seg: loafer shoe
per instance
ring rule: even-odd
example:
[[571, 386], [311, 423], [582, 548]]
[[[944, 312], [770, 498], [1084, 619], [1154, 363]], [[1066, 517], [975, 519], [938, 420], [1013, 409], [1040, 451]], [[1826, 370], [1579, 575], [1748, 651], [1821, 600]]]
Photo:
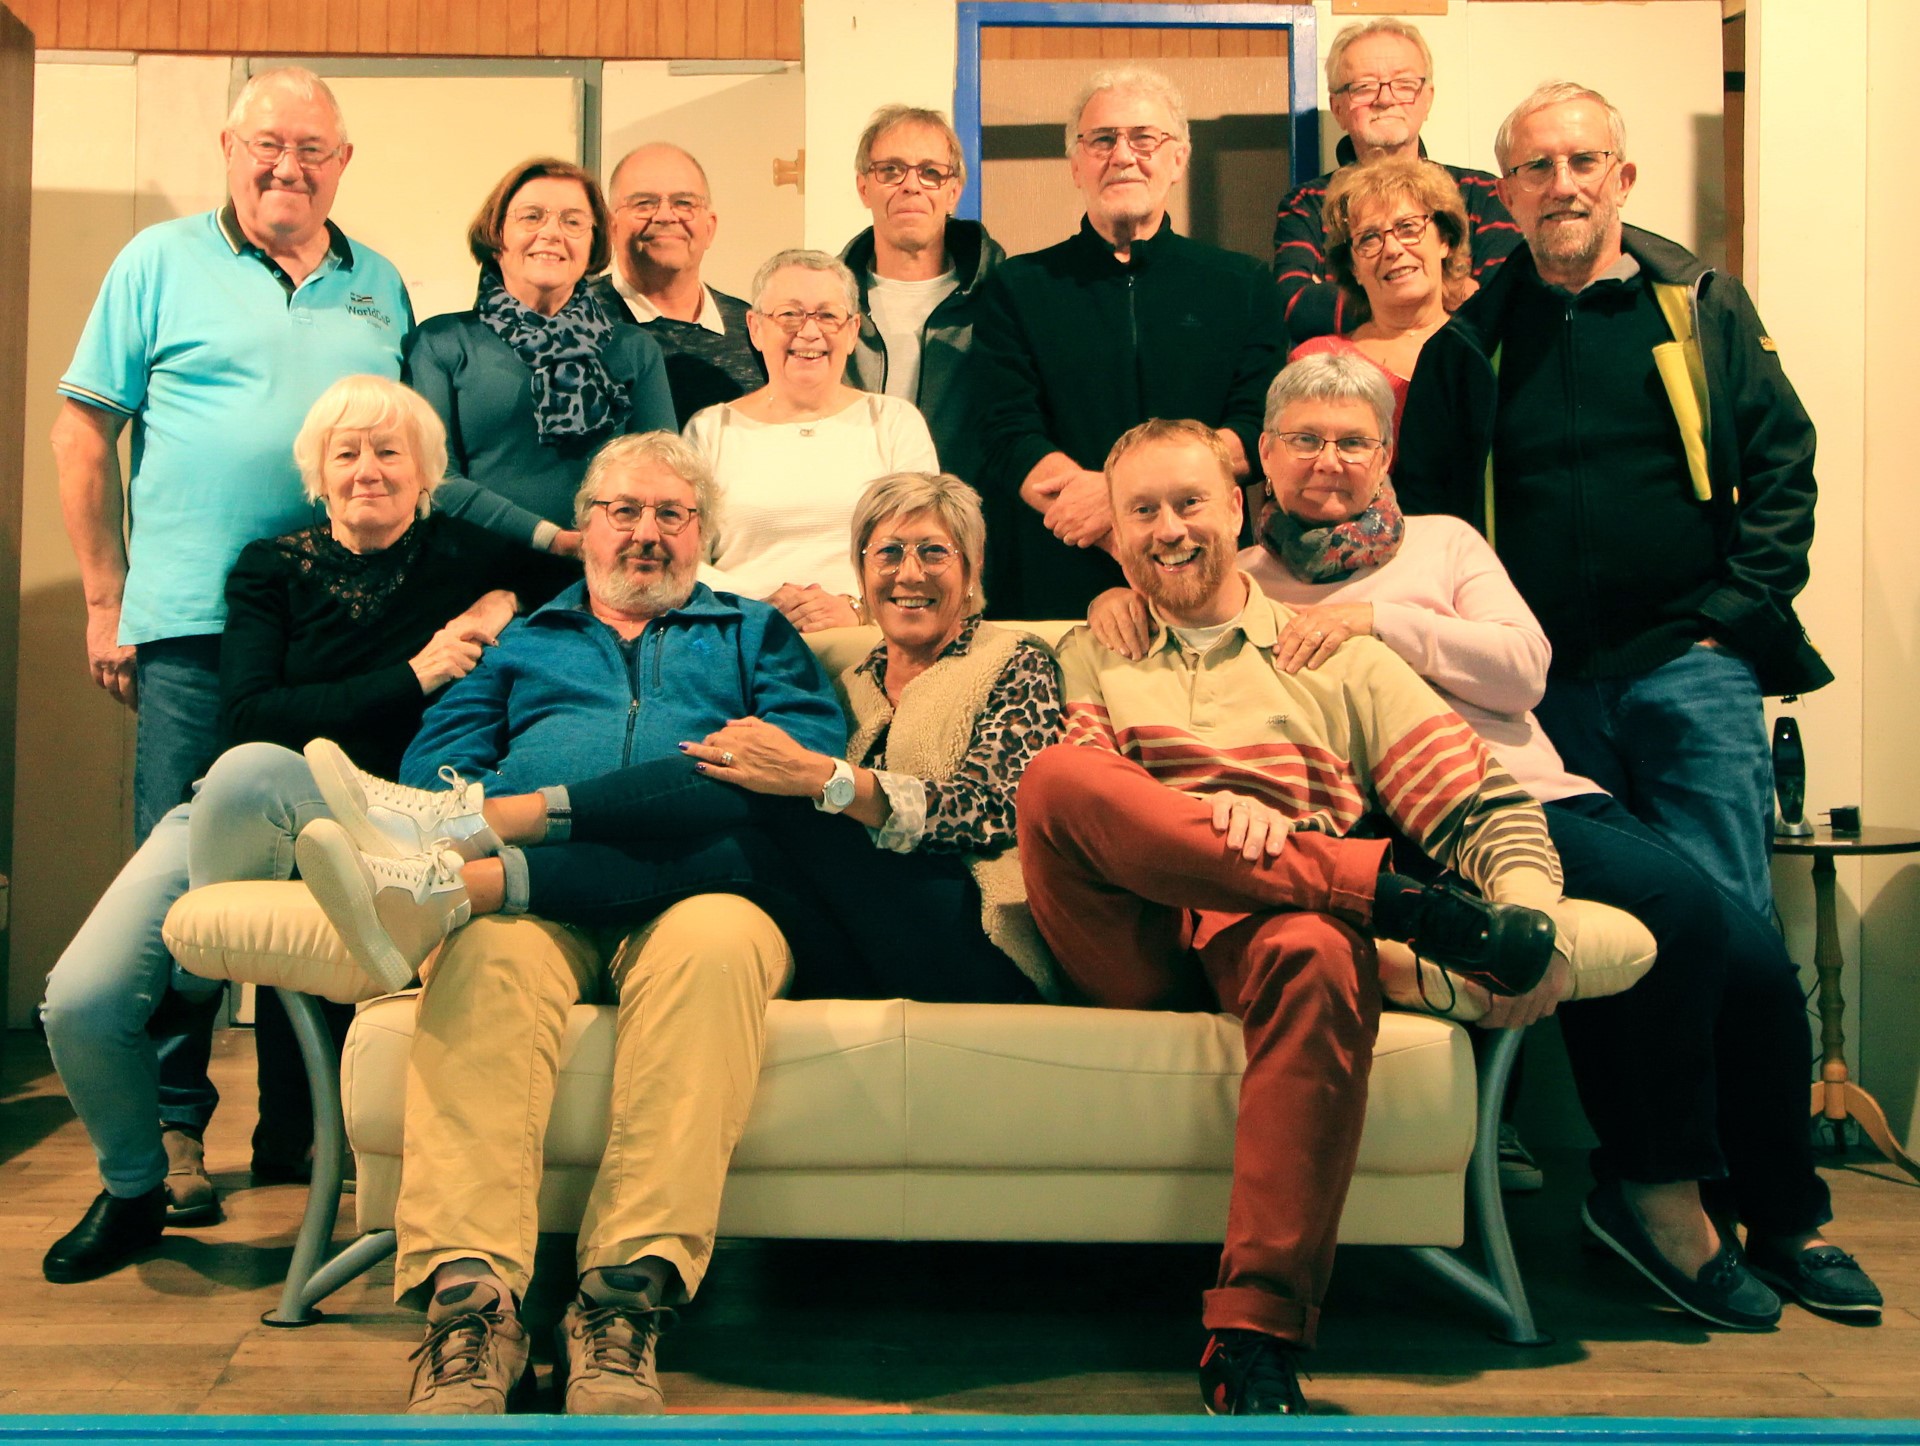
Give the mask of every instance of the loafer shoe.
[[139, 1197], [117, 1198], [102, 1190], [78, 1224], [53, 1244], [43, 1259], [43, 1275], [52, 1283], [77, 1283], [108, 1274], [160, 1240], [169, 1197], [164, 1182]]
[[1752, 1272], [1781, 1294], [1816, 1312], [1855, 1318], [1881, 1316], [1883, 1295], [1853, 1257], [1833, 1245], [1814, 1246], [1791, 1252], [1782, 1250], [1764, 1240], [1750, 1241], [1747, 1257]]
[[1587, 1229], [1683, 1309], [1710, 1323], [1731, 1329], [1757, 1331], [1774, 1328], [1783, 1310], [1779, 1297], [1747, 1268], [1740, 1247], [1724, 1238], [1720, 1250], [1691, 1278], [1664, 1257], [1634, 1215], [1617, 1181], [1597, 1186], [1583, 1206], [1582, 1217]]
[[168, 1163], [168, 1171], [163, 1183], [168, 1196], [165, 1223], [171, 1226], [187, 1226], [214, 1223], [221, 1219], [221, 1211], [213, 1185], [205, 1169], [203, 1142], [184, 1130], [166, 1128], [161, 1136]]

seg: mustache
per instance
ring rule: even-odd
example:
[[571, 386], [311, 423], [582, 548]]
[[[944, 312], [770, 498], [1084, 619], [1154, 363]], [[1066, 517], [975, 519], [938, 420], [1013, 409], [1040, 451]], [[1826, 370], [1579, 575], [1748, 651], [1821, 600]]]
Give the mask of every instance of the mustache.
[[665, 562], [670, 559], [663, 542], [655, 540], [644, 541], [630, 542], [619, 549], [617, 559], [623, 561], [630, 559]]

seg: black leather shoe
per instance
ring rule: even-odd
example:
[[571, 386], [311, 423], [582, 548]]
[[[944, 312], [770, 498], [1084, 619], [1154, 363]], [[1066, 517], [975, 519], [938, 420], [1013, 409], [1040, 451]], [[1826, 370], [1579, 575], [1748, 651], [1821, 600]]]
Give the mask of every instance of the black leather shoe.
[[1496, 995], [1521, 995], [1537, 985], [1551, 963], [1556, 940], [1555, 924], [1545, 912], [1521, 906], [1490, 902], [1441, 879], [1425, 886], [1402, 876], [1383, 872], [1376, 891], [1373, 920], [1376, 934], [1407, 942], [1418, 955], [1476, 983]]
[[1748, 1258], [1753, 1273], [1783, 1295], [1791, 1297], [1808, 1310], [1858, 1321], [1880, 1318], [1884, 1300], [1878, 1288], [1850, 1255], [1831, 1244], [1786, 1251], [1763, 1239], [1749, 1239]]
[[1595, 1188], [1583, 1207], [1582, 1216], [1588, 1230], [1681, 1307], [1705, 1321], [1731, 1329], [1761, 1331], [1777, 1326], [1782, 1309], [1779, 1297], [1748, 1269], [1739, 1246], [1723, 1236], [1720, 1250], [1693, 1278], [1686, 1275], [1662, 1255], [1633, 1213], [1618, 1182], [1607, 1182]]
[[1298, 1383], [1295, 1348], [1287, 1342], [1254, 1331], [1226, 1329], [1212, 1333], [1199, 1365], [1199, 1384], [1209, 1415], [1305, 1415], [1310, 1410]]
[[169, 1198], [164, 1183], [141, 1196], [121, 1199], [104, 1192], [98, 1195], [79, 1224], [54, 1243], [43, 1259], [43, 1272], [48, 1282], [77, 1283], [108, 1274], [160, 1240]]

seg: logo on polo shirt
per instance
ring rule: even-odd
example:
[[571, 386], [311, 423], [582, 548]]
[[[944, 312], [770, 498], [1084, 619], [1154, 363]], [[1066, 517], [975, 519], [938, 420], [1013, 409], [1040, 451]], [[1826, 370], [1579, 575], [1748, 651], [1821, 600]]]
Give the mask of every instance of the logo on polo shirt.
[[390, 330], [394, 324], [394, 316], [376, 306], [374, 297], [370, 294], [357, 293], [349, 291], [346, 309], [349, 314], [366, 319]]

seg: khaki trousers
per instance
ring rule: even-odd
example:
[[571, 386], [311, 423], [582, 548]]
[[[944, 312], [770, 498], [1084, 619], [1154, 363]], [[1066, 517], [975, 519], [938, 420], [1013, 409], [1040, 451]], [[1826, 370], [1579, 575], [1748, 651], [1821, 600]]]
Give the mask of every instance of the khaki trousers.
[[710, 1259], [725, 1175], [755, 1094], [764, 1044], [766, 1003], [788, 983], [792, 958], [779, 930], [759, 908], [733, 895], [701, 895], [672, 906], [626, 939], [604, 967], [595, 948], [576, 930], [530, 916], [481, 918], [453, 935], [427, 971], [409, 1060], [402, 1179], [396, 1210], [396, 1299], [416, 1298], [439, 1265], [462, 1257], [485, 1260], [519, 1297], [525, 1295], [534, 1263], [544, 1139], [555, 1093], [560, 1045], [570, 1005], [611, 994], [618, 1001], [609, 1141], [578, 1235], [580, 1271], [656, 1256], [674, 1264], [689, 1296], [697, 1289]]

